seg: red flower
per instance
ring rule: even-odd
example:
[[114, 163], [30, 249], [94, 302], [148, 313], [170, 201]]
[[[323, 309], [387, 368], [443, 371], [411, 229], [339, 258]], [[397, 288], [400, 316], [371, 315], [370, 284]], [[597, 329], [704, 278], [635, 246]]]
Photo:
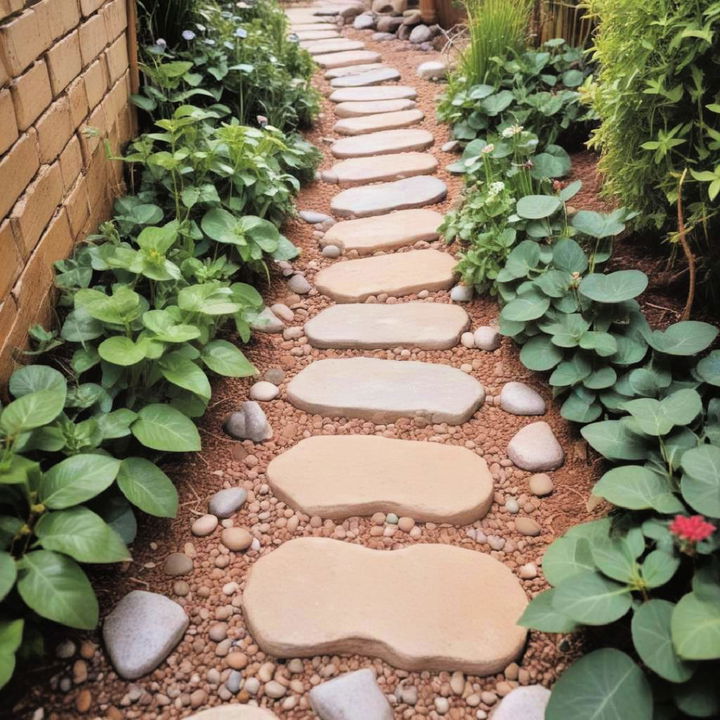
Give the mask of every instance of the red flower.
[[705, 520], [701, 515], [688, 516], [676, 515], [675, 518], [669, 526], [669, 531], [682, 540], [689, 541], [695, 543], [703, 540], [711, 536], [717, 528], [713, 525]]

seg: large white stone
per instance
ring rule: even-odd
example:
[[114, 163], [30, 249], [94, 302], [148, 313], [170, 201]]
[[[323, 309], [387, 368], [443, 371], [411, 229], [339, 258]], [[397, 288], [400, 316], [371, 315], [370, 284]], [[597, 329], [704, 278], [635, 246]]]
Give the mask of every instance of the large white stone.
[[413, 109], [342, 119], [335, 123], [334, 132], [339, 134], [352, 136], [407, 127], [419, 123], [424, 117], [424, 113], [417, 108]]
[[385, 82], [398, 80], [401, 77], [399, 71], [394, 68], [388, 67], [379, 69], [371, 70], [364, 73], [348, 75], [332, 79], [330, 84], [334, 88], [341, 88], [367, 86], [376, 85]]
[[314, 687], [309, 694], [311, 707], [321, 720], [393, 720], [393, 713], [387, 699], [378, 686], [374, 672], [368, 668], [344, 674]]
[[371, 102], [352, 102], [340, 103], [335, 106], [335, 113], [337, 117], [344, 118], [357, 117], [382, 113], [397, 112], [397, 111], [413, 109], [416, 105], [415, 101], [408, 99], [397, 99]]
[[500, 703], [493, 711], [490, 716], [491, 720], [544, 720], [546, 707], [550, 699], [551, 691], [540, 685], [530, 685], [532, 686], [517, 687], [502, 699]]
[[317, 64], [324, 68], [328, 69], [352, 65], [379, 62], [381, 58], [380, 54], [374, 51], [364, 50], [347, 50], [340, 52], [326, 53], [314, 55], [313, 58]]
[[279, 720], [277, 715], [266, 709], [250, 705], [238, 703], [213, 707], [190, 716], [185, 720]]
[[434, 140], [432, 133], [423, 129], [415, 129], [411, 128], [379, 131], [353, 137], [347, 137], [337, 140], [330, 148], [333, 155], [338, 158], [363, 157], [419, 150], [425, 150], [433, 144]]
[[327, 39], [339, 38], [342, 36], [335, 30], [329, 29], [327, 30], [302, 30], [295, 33], [300, 41], [309, 41]]
[[485, 393], [483, 387], [475, 378], [452, 366], [410, 361], [399, 361], [357, 357], [318, 360], [305, 367], [287, 386], [287, 397], [293, 405], [310, 413], [332, 417], [338, 416], [363, 418], [378, 423], [391, 422], [401, 417], [422, 418], [432, 423], [461, 424], [470, 418], [484, 401]]
[[306, 323], [304, 329], [311, 346], [322, 348], [343, 348], [366, 349], [409, 347], [434, 350], [451, 348], [456, 345], [461, 334], [469, 326], [469, 318], [465, 310], [456, 305], [441, 303], [410, 302], [393, 304], [377, 303], [343, 304], [331, 305]]
[[546, 403], [542, 396], [535, 390], [524, 383], [516, 382], [509, 382], [504, 385], [499, 396], [499, 403], [501, 408], [507, 412], [516, 415], [541, 415], [545, 413], [546, 409]]
[[322, 173], [323, 180], [340, 184], [342, 186], [354, 186], [377, 182], [394, 180], [421, 175], [431, 174], [437, 169], [438, 163], [434, 156], [428, 153], [414, 152], [408, 152], [365, 158], [353, 158], [336, 163], [332, 168]]
[[508, 445], [507, 453], [511, 461], [519, 468], [533, 472], [542, 472], [555, 469], [561, 466], [564, 460], [564, 453], [548, 422], [538, 421], [525, 426], [513, 436]]
[[393, 513], [420, 521], [465, 525], [480, 519], [487, 513], [493, 498], [493, 480], [486, 463], [481, 457], [466, 448], [438, 443], [399, 440], [369, 435], [329, 436], [311, 436], [272, 460], [267, 470], [267, 476], [275, 495], [287, 504], [307, 515], [342, 520], [352, 516], [367, 516], [376, 512]]
[[365, 46], [363, 42], [359, 41], [352, 41], [344, 38], [335, 39], [304, 41], [300, 42], [301, 47], [305, 49], [312, 55], [322, 55], [328, 53], [334, 53], [347, 51], [362, 50]]
[[406, 99], [415, 99], [418, 95], [415, 89], [411, 87], [398, 85], [388, 85], [386, 86], [372, 86], [338, 89], [331, 93], [329, 99], [333, 102], [338, 103], [342, 102], [373, 101], [408, 98]]

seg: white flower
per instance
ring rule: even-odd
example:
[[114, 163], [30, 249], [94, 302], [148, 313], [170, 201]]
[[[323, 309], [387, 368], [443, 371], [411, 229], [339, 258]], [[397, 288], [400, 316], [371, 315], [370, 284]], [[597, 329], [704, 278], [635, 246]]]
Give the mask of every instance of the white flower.
[[488, 144], [480, 151], [484, 154], [489, 154], [493, 152], [495, 148], [494, 144]]
[[489, 194], [494, 196], [502, 192], [505, 188], [505, 184], [499, 181], [498, 182], [494, 182], [490, 184], [489, 189]]
[[502, 137], [506, 138], [510, 138], [522, 132], [524, 126], [514, 125], [506, 128], [502, 131]]

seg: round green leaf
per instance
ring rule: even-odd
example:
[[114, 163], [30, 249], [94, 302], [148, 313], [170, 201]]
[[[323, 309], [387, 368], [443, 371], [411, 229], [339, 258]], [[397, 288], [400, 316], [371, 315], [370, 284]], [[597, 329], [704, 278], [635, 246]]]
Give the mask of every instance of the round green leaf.
[[518, 625], [549, 633], [565, 633], [572, 632], [578, 628], [577, 624], [555, 609], [552, 605], [555, 590], [551, 589], [543, 592], [533, 598], [518, 621]]
[[13, 373], [9, 381], [9, 389], [11, 394], [17, 398], [35, 392], [43, 390], [53, 390], [64, 395], [67, 385], [64, 376], [58, 371], [50, 367], [42, 365], [28, 365], [17, 370]]
[[123, 336], [113, 336], [103, 341], [98, 347], [98, 353], [103, 360], [110, 363], [124, 367], [134, 365], [145, 359], [145, 353], [141, 346], [137, 344], [130, 338]]
[[593, 560], [599, 570], [607, 576], [622, 583], [631, 583], [638, 577], [638, 569], [634, 554], [628, 541], [624, 538], [605, 537], [591, 547]]
[[621, 221], [616, 213], [601, 213], [593, 211], [581, 210], [572, 217], [571, 224], [575, 229], [584, 234], [599, 239], [616, 235], [624, 230], [625, 224]]
[[554, 196], [540, 195], [529, 195], [521, 198], [517, 201], [516, 208], [516, 212], [521, 218], [528, 219], [541, 219], [549, 217], [562, 207], [560, 199]]
[[534, 336], [522, 348], [520, 354], [520, 359], [524, 366], [531, 370], [538, 371], [543, 371], [550, 370], [563, 359], [563, 354], [561, 350], [554, 345], [549, 337], [545, 336]]
[[249, 362], [244, 354], [236, 347], [227, 341], [223, 340], [213, 340], [204, 347], [201, 354], [201, 358], [208, 368], [220, 375], [231, 377], [246, 377], [254, 375], [258, 370]]
[[564, 238], [557, 241], [553, 247], [553, 263], [557, 269], [570, 273], [576, 272], [582, 274], [587, 270], [588, 264], [587, 256], [578, 243], [570, 238]]
[[[617, 506], [634, 510], [642, 510], [656, 507], [658, 496], [672, 493], [673, 487], [668, 478], [641, 466], [627, 465], [612, 469], [604, 474], [596, 484], [592, 491], [594, 495], [605, 498], [609, 502]], [[682, 504], [678, 502], [677, 507], [671, 511], [682, 512], [683, 508]]]
[[0, 601], [2, 601], [14, 586], [17, 574], [15, 563], [15, 559], [8, 552], [0, 552]]
[[648, 279], [644, 272], [636, 270], [626, 270], [605, 274], [593, 273], [584, 277], [579, 286], [579, 292], [586, 297], [599, 303], [617, 303], [632, 299], [644, 292], [648, 283]]
[[139, 442], [149, 448], [162, 451], [175, 452], [186, 452], [197, 451], [201, 449], [200, 437], [197, 429], [191, 420], [176, 409], [168, 405], [160, 404], [151, 404], [146, 406], [138, 413], [138, 417], [131, 427], [132, 432]]
[[717, 671], [715, 667], [701, 665], [690, 680], [672, 687], [674, 701], [678, 708], [687, 715], [696, 718], [705, 718], [716, 720], [720, 715], [720, 691], [717, 680]]
[[120, 467], [120, 461], [114, 458], [97, 454], [80, 454], [65, 459], [50, 468], [44, 475], [40, 485], [40, 496], [46, 506], [53, 509], [63, 509], [81, 503], [100, 494], [113, 483]]
[[7, 405], [0, 414], [0, 427], [9, 435], [14, 436], [26, 431], [43, 426], [53, 421], [63, 410], [66, 397], [66, 390], [64, 386], [60, 388], [47, 389], [25, 394]]
[[178, 504], [178, 496], [176, 488], [166, 474], [152, 462], [146, 459], [137, 457], [123, 459], [121, 464], [117, 479], [118, 486], [127, 499], [133, 504], [145, 512], [158, 517], [175, 517]]
[[675, 607], [672, 615], [671, 626], [672, 640], [679, 656], [687, 660], [710, 660], [720, 658], [720, 603], [702, 598], [692, 591], [684, 595]]
[[696, 368], [698, 374], [706, 383], [716, 386], [720, 386], [720, 351], [714, 350], [706, 357], [699, 361]]
[[501, 311], [501, 318], [515, 322], [524, 322], [539, 318], [547, 311], [550, 305], [550, 299], [538, 290], [534, 289], [519, 296], [507, 304]]
[[557, 587], [552, 604], [555, 609], [577, 622], [589, 625], [604, 625], [615, 621], [624, 616], [631, 607], [632, 598], [628, 587], [610, 580], [595, 572], [585, 572], [573, 576], [565, 580]]
[[720, 518], [720, 448], [713, 445], [703, 445], [684, 452], [681, 459], [681, 464], [685, 473], [681, 481], [681, 489], [683, 497], [694, 510], [703, 514], [716, 518]]
[[11, 621], [0, 621], [0, 689], [8, 683], [14, 672], [16, 662], [15, 658], [15, 654], [22, 642], [22, 638], [24, 626], [24, 620], [20, 619]]
[[595, 565], [591, 551], [591, 546], [586, 538], [563, 536], [554, 541], [547, 549], [543, 557], [543, 572], [550, 585], [557, 586], [568, 578], [590, 571], [595, 571]]
[[708, 348], [715, 340], [719, 331], [712, 324], [696, 321], [681, 321], [670, 326], [664, 331], [654, 331], [647, 336], [649, 346], [658, 351], [667, 354], [679, 356], [689, 356], [698, 354]]
[[672, 578], [680, 564], [679, 558], [669, 552], [662, 550], [653, 550], [644, 560], [641, 568], [643, 579], [648, 587], [653, 588], [662, 586]]
[[163, 377], [171, 383], [191, 392], [206, 400], [210, 399], [212, 393], [209, 381], [205, 373], [196, 363], [184, 356], [180, 351], [168, 353], [157, 363]]
[[593, 448], [608, 459], [615, 460], [644, 460], [647, 456], [647, 447], [643, 438], [631, 432], [619, 421], [603, 421], [586, 426], [581, 429], [581, 434]]

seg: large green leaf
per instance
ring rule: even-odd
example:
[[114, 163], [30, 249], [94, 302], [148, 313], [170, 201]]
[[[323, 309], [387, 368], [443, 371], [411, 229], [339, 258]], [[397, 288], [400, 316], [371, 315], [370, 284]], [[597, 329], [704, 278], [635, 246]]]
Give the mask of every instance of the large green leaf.
[[650, 346], [661, 353], [680, 356], [688, 356], [695, 355], [705, 350], [713, 343], [719, 332], [717, 328], [708, 323], [696, 321], [681, 321], [670, 326], [664, 331], [654, 331], [648, 334], [647, 340]]
[[611, 469], [602, 476], [593, 489], [593, 494], [606, 500], [617, 506], [633, 510], [642, 510], [654, 508], [663, 513], [683, 512], [683, 505], [677, 500], [669, 504], [669, 498], [673, 498], [673, 485], [667, 477], [642, 466], [627, 465]]
[[545, 720], [650, 720], [653, 716], [653, 700], [651, 687], [643, 672], [633, 659], [619, 650], [606, 648], [589, 653], [574, 664], [561, 676], [555, 685], [545, 712]]
[[501, 311], [501, 318], [515, 322], [524, 322], [539, 318], [547, 311], [550, 305], [550, 299], [538, 290], [533, 289], [528, 292], [524, 293], [508, 303]]
[[[702, 664], [689, 681], [672, 686], [673, 698], [678, 708], [688, 716], [698, 718], [707, 718], [711, 720], [716, 720], [720, 715], [720, 688], [717, 681], [717, 669], [711, 665]], [[677, 717], [673, 714], [673, 720]]]
[[596, 570], [591, 551], [591, 546], [586, 538], [563, 536], [554, 541], [548, 548], [543, 557], [543, 572], [548, 581], [555, 587], [566, 579], [582, 573]]
[[648, 435], [657, 436], [663, 436], [670, 432], [674, 424], [673, 420], [664, 410], [660, 401], [649, 398], [641, 398], [626, 402], [623, 408], [634, 417], [640, 430]]
[[625, 584], [631, 583], [638, 578], [639, 573], [635, 554], [629, 541], [622, 537], [607, 537], [592, 545], [592, 555], [594, 563], [603, 574], [613, 579]]
[[40, 485], [40, 496], [46, 506], [53, 509], [63, 509], [81, 503], [98, 495], [111, 485], [116, 478], [120, 465], [120, 461], [109, 456], [96, 454], [80, 454], [65, 459], [50, 468], [44, 475]]
[[191, 420], [176, 409], [168, 405], [160, 404], [150, 404], [140, 410], [138, 417], [131, 427], [133, 435], [144, 445], [150, 449], [172, 452], [186, 452], [197, 451], [201, 449], [200, 437], [197, 429]]
[[586, 297], [599, 303], [617, 303], [629, 300], [641, 294], [647, 287], [648, 279], [644, 272], [636, 270], [624, 270], [606, 274], [593, 273], [584, 277], [579, 286], [579, 292]]
[[613, 236], [618, 234], [624, 230], [625, 225], [620, 219], [625, 212], [624, 210], [616, 211], [612, 213], [601, 213], [593, 211], [580, 210], [573, 217], [570, 224], [577, 230], [582, 233], [598, 239]]
[[569, 238], [562, 238], [556, 242], [553, 248], [553, 263], [555, 267], [566, 272], [571, 273], [576, 272], [582, 274], [587, 270], [588, 264], [588, 260], [585, 253], [577, 242]]
[[1, 602], [10, 591], [14, 585], [17, 575], [15, 563], [15, 559], [8, 552], [0, 551], [0, 600]]
[[517, 201], [516, 208], [516, 212], [521, 218], [528, 219], [541, 219], [549, 217], [560, 209], [561, 203], [560, 199], [554, 196], [542, 195], [529, 195], [521, 198]]
[[556, 592], [553, 599], [553, 607], [577, 622], [589, 625], [603, 625], [613, 622], [626, 614], [632, 603], [631, 595], [627, 586], [610, 580], [595, 572], [585, 572], [566, 579], [555, 588]]
[[142, 319], [143, 324], [160, 342], [181, 343], [198, 338], [201, 334], [200, 329], [194, 325], [182, 324], [176, 322], [172, 314], [167, 310], [151, 310], [143, 314]]
[[559, 363], [563, 358], [563, 354], [561, 350], [554, 345], [549, 337], [545, 336], [536, 336], [529, 339], [522, 348], [520, 354], [521, 361], [528, 369], [536, 371], [544, 371], [549, 370]]
[[0, 415], [0, 426], [8, 435], [15, 436], [22, 432], [43, 426], [53, 421], [63, 410], [66, 397], [66, 390], [64, 386], [55, 388], [36, 391], [22, 396], [7, 405]]
[[105, 563], [118, 562], [130, 559], [128, 551], [119, 535], [100, 517], [86, 507], [81, 506], [48, 513], [42, 516], [35, 528], [35, 532], [42, 546], [47, 550], [52, 550], [66, 554], [81, 562], [92, 563]]
[[549, 633], [565, 633], [572, 632], [578, 628], [577, 624], [562, 613], [557, 611], [553, 606], [554, 588], [543, 592], [533, 598], [518, 621], [518, 625]]
[[649, 553], [647, 557], [643, 561], [641, 569], [643, 579], [647, 587], [653, 588], [662, 586], [670, 580], [677, 570], [680, 564], [680, 559], [670, 552], [658, 549]]
[[602, 421], [587, 426], [581, 429], [581, 434], [594, 449], [610, 460], [644, 460], [647, 456], [647, 443], [642, 437], [632, 433], [621, 421]]
[[98, 603], [91, 585], [86, 575], [76, 562], [69, 557], [47, 550], [38, 550], [26, 554], [18, 563], [20, 574], [18, 582], [18, 590], [25, 603], [41, 617], [78, 629], [94, 629], [98, 621]]
[[175, 517], [177, 511], [178, 501], [177, 491], [168, 476], [153, 463], [144, 458], [133, 457], [122, 460], [117, 479], [118, 486], [128, 500], [146, 513], [160, 517]]
[[720, 386], [720, 351], [714, 350], [706, 357], [699, 361], [696, 368], [699, 376], [707, 383], [716, 386]]
[[162, 357], [158, 365], [163, 377], [171, 383], [187, 390], [206, 400], [210, 399], [212, 393], [209, 381], [205, 373], [196, 363], [184, 356], [180, 351], [168, 353]]
[[15, 371], [9, 381], [9, 391], [16, 398], [43, 390], [52, 390], [65, 394], [67, 383], [65, 378], [59, 371], [44, 365], [27, 365]]
[[703, 445], [683, 452], [681, 463], [684, 473], [681, 482], [682, 496], [695, 511], [720, 519], [720, 448], [713, 445]]
[[671, 626], [672, 640], [679, 656], [687, 660], [708, 660], [720, 658], [720, 604], [715, 599], [703, 599], [697, 594], [692, 592], [684, 595], [675, 607], [672, 615]]
[[15, 653], [21, 645], [24, 625], [24, 620], [20, 619], [11, 621], [0, 621], [0, 688], [6, 685], [12, 676], [14, 672], [16, 662], [15, 657]]
[[98, 353], [103, 360], [110, 363], [124, 367], [134, 365], [145, 359], [145, 351], [141, 344], [134, 342], [131, 338], [123, 336], [113, 336], [103, 341], [98, 347]]
[[98, 290], [92, 289], [82, 289], [76, 292], [74, 301], [76, 309], [82, 310], [94, 319], [110, 324], [123, 326], [140, 316], [143, 306], [143, 301], [140, 295], [125, 285], [117, 285], [110, 296]]
[[208, 368], [221, 375], [231, 377], [246, 377], [254, 375], [257, 371], [240, 350], [227, 341], [223, 340], [214, 340], [205, 345], [201, 353], [201, 358]]

